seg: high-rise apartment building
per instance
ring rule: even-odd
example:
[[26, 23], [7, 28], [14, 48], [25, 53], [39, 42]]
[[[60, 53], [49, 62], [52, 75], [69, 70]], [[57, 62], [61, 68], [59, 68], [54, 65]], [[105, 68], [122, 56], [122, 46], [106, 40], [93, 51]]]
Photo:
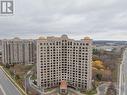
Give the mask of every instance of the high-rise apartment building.
[[32, 40], [26, 40], [20, 39], [16, 37], [17, 38], [11, 39], [6, 39], [2, 40], [2, 63], [5, 64], [13, 64], [17, 63], [21, 64], [19, 63], [23, 64], [22, 63], [26, 64], [30, 64], [35, 63], [36, 54], [35, 56], [36, 51], [35, 48], [36, 50], [36, 45], [34, 41]]
[[40, 37], [37, 41], [37, 82], [38, 86], [41, 86], [45, 88], [49, 88], [54, 87], [59, 85], [61, 81], [66, 81], [69, 87], [70, 86], [81, 90], [83, 89], [87, 90], [91, 89], [92, 67], [91, 65], [92, 61], [92, 41], [89, 37], [85, 37], [85, 38], [78, 41], [76, 40], [70, 39], [66, 36], [68, 35], [63, 35], [60, 37], [46, 37], [48, 38]]

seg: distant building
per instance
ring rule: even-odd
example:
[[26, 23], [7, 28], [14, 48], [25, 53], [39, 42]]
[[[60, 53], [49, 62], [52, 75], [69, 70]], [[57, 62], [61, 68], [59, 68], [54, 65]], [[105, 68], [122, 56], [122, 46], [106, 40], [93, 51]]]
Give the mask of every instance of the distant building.
[[22, 64], [22, 63], [27, 64], [31, 64], [35, 63], [36, 54], [35, 56], [36, 50], [35, 52], [36, 46], [34, 40], [25, 40], [17, 38], [13, 38], [15, 39], [6, 39], [2, 40], [2, 63], [5, 64], [13, 64], [17, 63]]
[[62, 82], [60, 81], [66, 81], [68, 85], [68, 86], [73, 87], [73, 88], [82, 90], [82, 89], [86, 90], [90, 90], [91, 88], [92, 68], [91, 69], [92, 57], [92, 41], [89, 37], [85, 37], [85, 38], [78, 41], [71, 39], [70, 39], [65, 35], [60, 36], [62, 37], [50, 37], [44, 38], [46, 37], [40, 37], [37, 41], [37, 82], [38, 86], [41, 86], [45, 88], [51, 88], [57, 86]]

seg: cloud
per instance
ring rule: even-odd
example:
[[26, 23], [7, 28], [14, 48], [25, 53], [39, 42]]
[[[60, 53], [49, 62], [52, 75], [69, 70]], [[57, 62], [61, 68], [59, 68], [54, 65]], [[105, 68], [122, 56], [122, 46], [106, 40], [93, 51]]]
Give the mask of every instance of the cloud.
[[[15, 0], [15, 14], [12, 16], [0, 16], [0, 38], [11, 38], [17, 36], [24, 38], [37, 38], [38, 36], [45, 35], [55, 35], [60, 36], [58, 35], [66, 34], [70, 36], [71, 38], [80, 39], [87, 35], [93, 37], [91, 38], [95, 39], [120, 40], [126, 40], [125, 34], [127, 30], [127, 5], [126, 7], [127, 1], [125, 0], [36, 0], [38, 1], [32, 0]], [[108, 36], [110, 35], [116, 35], [114, 36]]]

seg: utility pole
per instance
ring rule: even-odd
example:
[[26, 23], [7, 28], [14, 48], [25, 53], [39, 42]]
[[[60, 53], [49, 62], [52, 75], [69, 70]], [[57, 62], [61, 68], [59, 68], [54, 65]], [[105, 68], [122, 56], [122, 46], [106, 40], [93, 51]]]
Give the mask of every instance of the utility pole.
[[27, 94], [27, 86], [26, 81], [27, 77], [26, 79], [27, 75], [24, 76], [25, 87], [25, 91]]

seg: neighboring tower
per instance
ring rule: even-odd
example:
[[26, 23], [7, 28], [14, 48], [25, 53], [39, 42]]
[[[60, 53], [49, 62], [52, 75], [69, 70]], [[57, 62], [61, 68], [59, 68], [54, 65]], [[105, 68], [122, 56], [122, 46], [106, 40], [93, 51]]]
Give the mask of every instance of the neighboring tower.
[[66, 81], [68, 85], [69, 86], [74, 87], [72, 88], [83, 90], [81, 89], [89, 90], [91, 89], [92, 71], [92, 41], [89, 37], [85, 37], [85, 38], [78, 41], [76, 40], [70, 39], [66, 36], [68, 35], [63, 35], [60, 37], [50, 37], [44, 38], [46, 37], [40, 37], [37, 41], [37, 82], [38, 86], [41, 86], [45, 88], [49, 88], [57, 86], [62, 82], [60, 81]]
[[36, 54], [35, 56], [36, 45], [35, 45], [36, 43], [32, 40], [23, 40], [16, 37], [17, 38], [11, 39], [6, 39], [2, 40], [2, 63], [5, 64], [17, 64], [15, 63], [21, 64], [19, 63], [23, 64], [21, 63], [27, 64], [31, 64], [35, 63], [35, 58]]

